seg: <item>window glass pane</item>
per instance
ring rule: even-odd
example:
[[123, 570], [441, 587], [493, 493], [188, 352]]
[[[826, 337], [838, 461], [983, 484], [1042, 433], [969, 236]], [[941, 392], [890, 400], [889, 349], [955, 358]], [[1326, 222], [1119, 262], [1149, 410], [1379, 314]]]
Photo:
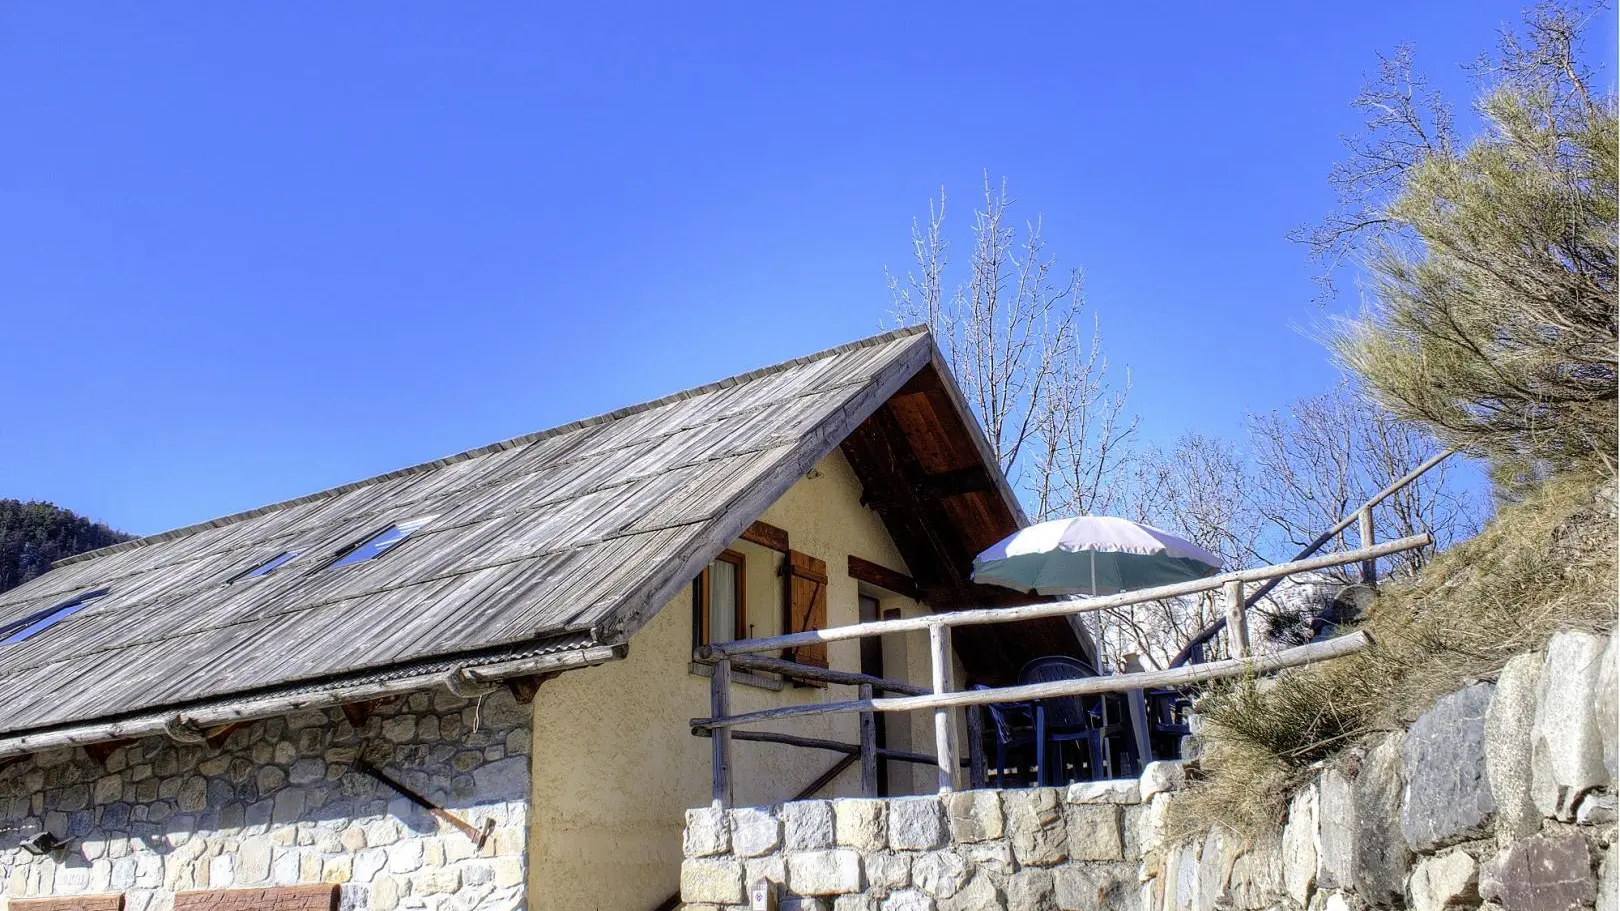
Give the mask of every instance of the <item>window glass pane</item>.
[[367, 561], [381, 555], [405, 540], [409, 535], [428, 523], [433, 517], [429, 517], [393, 525], [365, 541], [331, 564], [329, 568], [343, 567]]
[[0, 627], [0, 645], [7, 645], [19, 643], [64, 620], [93, 603], [101, 594], [88, 595], [29, 618], [18, 621], [6, 627]]
[[254, 578], [268, 575], [297, 556], [298, 551], [287, 551], [273, 557], [262, 564], [238, 576], [239, 579]]
[[728, 641], [738, 638], [735, 624], [737, 600], [737, 566], [725, 561], [717, 561], [710, 565], [710, 642]]

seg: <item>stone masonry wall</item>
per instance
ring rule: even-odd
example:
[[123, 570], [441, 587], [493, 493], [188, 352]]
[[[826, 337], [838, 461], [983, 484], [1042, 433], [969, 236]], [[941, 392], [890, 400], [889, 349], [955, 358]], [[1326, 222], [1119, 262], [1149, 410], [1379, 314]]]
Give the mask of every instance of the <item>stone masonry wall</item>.
[[[233, 731], [218, 747], [152, 736], [120, 747], [99, 761], [77, 747], [49, 751], [0, 767], [0, 883], [9, 897], [123, 893], [127, 911], [169, 911], [177, 891], [335, 883], [345, 909], [509, 909], [522, 907], [529, 785], [530, 711], [501, 687], [476, 704], [444, 692], [417, 694], [378, 709], [357, 729], [339, 710], [315, 711], [253, 723]], [[475, 825], [492, 818], [498, 824], [483, 848], [350, 765], [359, 756]], [[61, 857], [37, 857], [22, 851], [18, 843], [41, 828], [72, 840]]]
[[965, 791], [940, 796], [795, 802], [769, 808], [688, 811], [681, 893], [688, 909], [747, 908], [746, 891], [762, 879], [779, 888], [785, 908], [855, 911], [961, 911], [995, 908], [1089, 910], [1101, 899], [1122, 903], [1137, 896], [1138, 857], [1156, 838], [1149, 802], [1179, 781], [1179, 764], [1154, 762], [1140, 781], [1134, 779], [1056, 788]]
[[1412, 908], [1418, 911], [1536, 911], [1594, 907], [1616, 911], [1616, 855], [1617, 648], [1613, 639], [1582, 632], [1564, 632], [1553, 637], [1545, 651], [1517, 656], [1494, 681], [1479, 681], [1441, 699], [1405, 730], [1371, 740], [1318, 772], [1294, 797], [1281, 835], [1246, 845], [1215, 828], [1201, 838], [1166, 845], [1143, 859], [1143, 911], [1203, 911], [1207, 909], [1311, 909]]
[[1285, 826], [1271, 836], [1247, 841], [1216, 825], [1199, 838], [1169, 840], [1163, 825], [1184, 781], [1182, 764], [1153, 763], [1141, 779], [1049, 789], [959, 792], [940, 797], [797, 802], [769, 808], [688, 811], [682, 897], [692, 911], [747, 908], [746, 890], [762, 879], [780, 888], [784, 907], [830, 911], [1239, 911], [1358, 911], [1370, 908], [1411, 908], [1417, 911], [1562, 911], [1573, 908], [1617, 909], [1616, 759], [1619, 746], [1615, 639], [1567, 631], [1554, 636], [1545, 651], [1518, 656], [1492, 681], [1477, 682], [1441, 699], [1406, 730], [1375, 737], [1325, 766], [1292, 799]]

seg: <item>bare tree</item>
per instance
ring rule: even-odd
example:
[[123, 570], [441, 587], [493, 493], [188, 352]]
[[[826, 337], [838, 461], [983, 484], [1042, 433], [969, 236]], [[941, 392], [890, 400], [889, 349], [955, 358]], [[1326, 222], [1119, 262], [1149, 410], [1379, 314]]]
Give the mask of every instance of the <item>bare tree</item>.
[[949, 243], [945, 233], [946, 195], [930, 203], [927, 223], [913, 223], [913, 268], [903, 281], [891, 272], [888, 276], [895, 316], [903, 323], [926, 323], [934, 333], [986, 435], [1003, 472], [1026, 499], [1026, 508], [1036, 519], [1108, 510], [1138, 425], [1126, 410], [1129, 382], [1114, 386], [1097, 319], [1093, 318], [1088, 339], [1079, 316], [1085, 304], [1080, 270], [1061, 271], [1045, 247], [1040, 216], [1025, 224], [1022, 237], [1007, 216], [1012, 203], [1004, 181], [996, 187], [985, 174], [983, 208], [975, 211], [974, 242], [965, 282], [949, 284]]
[[[1287, 559], [1364, 502], [1441, 450], [1439, 444], [1415, 425], [1399, 421], [1346, 384], [1327, 393], [1297, 401], [1286, 410], [1248, 416], [1248, 436], [1254, 471], [1247, 496], [1266, 531], [1260, 555], [1272, 562]], [[1481, 524], [1483, 504], [1455, 483], [1456, 467], [1444, 462], [1384, 501], [1373, 513], [1375, 534], [1381, 541], [1430, 531], [1441, 549], [1476, 533]], [[1407, 552], [1388, 559], [1400, 573], [1415, 572], [1432, 557], [1433, 548]], [[1352, 566], [1330, 572], [1349, 582]], [[1355, 546], [1345, 538], [1355, 532], [1347, 528], [1336, 546]]]

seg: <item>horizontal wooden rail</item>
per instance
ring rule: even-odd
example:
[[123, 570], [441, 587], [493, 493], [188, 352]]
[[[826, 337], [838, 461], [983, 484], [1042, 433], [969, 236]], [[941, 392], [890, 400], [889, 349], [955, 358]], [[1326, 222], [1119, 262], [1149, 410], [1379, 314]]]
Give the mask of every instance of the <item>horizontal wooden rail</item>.
[[[860, 755], [862, 746], [832, 740], [758, 731], [734, 731], [731, 735], [734, 741], [767, 743], [822, 750], [850, 755]], [[878, 748], [875, 752], [877, 757], [917, 764], [936, 766], [939, 760], [935, 755], [890, 748]], [[713, 733], [707, 728], [695, 727], [692, 732], [695, 736], [708, 737]]]
[[[1353, 524], [1362, 523], [1361, 542], [1364, 546], [1370, 537], [1370, 512], [1372, 508], [1413, 482], [1449, 457], [1457, 453], [1457, 449], [1448, 449], [1434, 455], [1366, 501], [1361, 506], [1345, 515], [1339, 522], [1319, 535], [1292, 558], [1296, 561], [1306, 559]], [[1171, 667], [1182, 666], [1198, 650], [1226, 627], [1228, 619], [1219, 616], [1190, 641], [1186, 643], [1170, 663]], [[1244, 603], [1245, 608], [1252, 607], [1268, 595], [1281, 581], [1283, 577], [1275, 577], [1249, 594]]]
[[1430, 545], [1432, 536], [1420, 534], [1372, 546], [1289, 563], [1225, 573], [1203, 579], [1122, 593], [1108, 597], [1058, 601], [1019, 607], [962, 610], [919, 617], [871, 622], [791, 634], [710, 644], [697, 650], [705, 660], [892, 633], [927, 631], [934, 628], [1006, 623], [1100, 611], [1151, 601], [1222, 589], [1229, 581], [1255, 582], [1384, 556]]
[[859, 712], [899, 712], [1018, 702], [1061, 697], [1094, 695], [1162, 687], [1178, 687], [1211, 680], [1261, 674], [1345, 656], [1369, 648], [1373, 639], [1363, 630], [1350, 635], [1287, 649], [1267, 656], [1225, 660], [1173, 669], [969, 691], [788, 706], [722, 717], [691, 719], [693, 728], [717, 729], [805, 716]]
[[857, 673], [827, 669], [776, 658], [751, 655], [736, 655], [731, 662], [734, 670], [755, 670], [777, 673], [792, 679], [857, 686], [868, 685], [874, 689], [911, 695], [920, 695], [932, 691], [927, 688], [890, 679]]

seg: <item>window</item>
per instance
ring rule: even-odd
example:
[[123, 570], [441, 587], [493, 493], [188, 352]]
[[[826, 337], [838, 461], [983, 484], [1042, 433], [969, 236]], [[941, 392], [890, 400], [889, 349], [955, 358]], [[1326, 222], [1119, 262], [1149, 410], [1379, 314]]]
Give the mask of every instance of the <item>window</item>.
[[737, 552], [728, 550], [722, 553], [693, 582], [694, 614], [694, 637], [696, 645], [733, 640], [747, 635], [745, 584], [745, 557]]
[[241, 580], [263, 577], [273, 572], [296, 557], [299, 552], [294, 550], [282, 552], [259, 564], [231, 578], [228, 582], [235, 582]]
[[430, 522], [434, 517], [430, 516], [422, 518], [394, 524], [343, 551], [323, 568], [337, 568], [361, 563], [378, 557], [402, 543], [410, 535]]
[[0, 626], [0, 646], [20, 643], [64, 620], [88, 606], [107, 593], [106, 589], [97, 591], [78, 596], [66, 602]]

